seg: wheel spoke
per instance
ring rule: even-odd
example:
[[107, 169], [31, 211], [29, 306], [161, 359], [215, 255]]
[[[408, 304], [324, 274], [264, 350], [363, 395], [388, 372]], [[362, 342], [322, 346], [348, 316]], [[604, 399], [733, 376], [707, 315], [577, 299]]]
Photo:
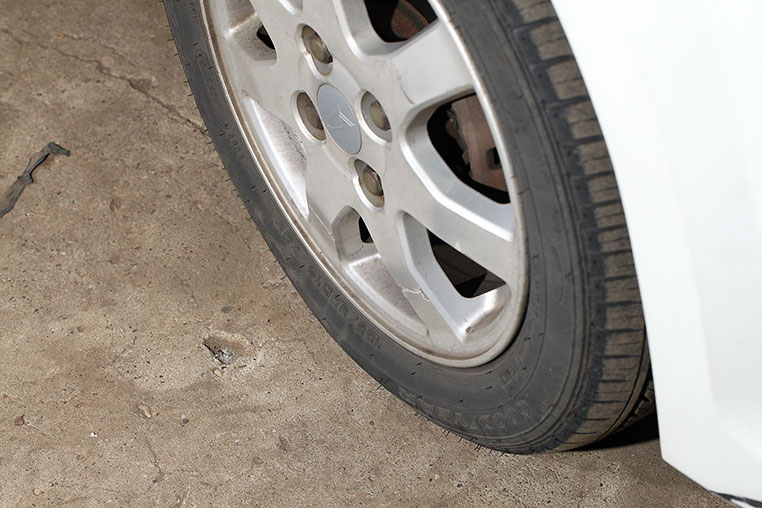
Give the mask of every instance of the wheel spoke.
[[232, 85], [236, 91], [256, 102], [260, 107], [293, 128], [296, 124], [291, 101], [295, 90], [293, 85], [298, 82], [298, 60], [300, 56], [295, 44], [286, 40], [286, 34], [290, 30], [267, 31], [277, 49], [271, 49], [256, 36], [262, 26], [277, 26], [281, 23], [296, 30], [297, 20], [279, 1], [265, 0], [250, 0], [254, 10], [251, 15], [238, 20], [226, 29], [222, 28], [221, 35], [227, 43], [220, 46], [227, 65], [237, 67], [227, 74], [233, 81]]
[[462, 55], [446, 25], [437, 21], [408, 41], [402, 43], [398, 49], [388, 55], [388, 60], [402, 88], [409, 112], [405, 116], [409, 117], [426, 108], [462, 96], [473, 89], [473, 79]]
[[240, 89], [244, 95], [252, 100], [269, 113], [276, 117], [290, 127], [295, 130], [297, 125], [294, 107], [292, 103], [295, 90], [288, 86], [284, 86], [283, 76], [288, 72], [286, 65], [279, 61], [272, 64], [266, 65], [252, 66], [252, 73], [241, 76]]
[[469, 312], [463, 312], [462, 299], [455, 291], [440, 271], [436, 269], [436, 262], [427, 239], [425, 229], [409, 217], [399, 216], [395, 227], [366, 220], [380, 255], [388, 272], [401, 289], [403, 294], [427, 329], [430, 346], [439, 347], [445, 343], [457, 344], [461, 341], [468, 324]]
[[309, 213], [309, 220], [314, 223], [322, 225], [329, 235], [333, 235], [333, 225], [348, 207], [358, 208], [358, 196], [353, 184], [353, 179], [349, 170], [338, 166], [326, 153], [323, 146], [311, 142], [305, 144], [306, 168], [306, 194]]
[[509, 204], [499, 204], [487, 198], [460, 182], [430, 144], [426, 141], [412, 145], [416, 150], [403, 156], [400, 151], [395, 151], [392, 156], [398, 159], [398, 163], [390, 165], [394, 174], [386, 179], [395, 185], [395, 192], [403, 196], [396, 204], [402, 210], [408, 213], [435, 235], [466, 256], [499, 277], [510, 286], [518, 278], [519, 247], [515, 237], [515, 219], [513, 206]]
[[261, 23], [267, 31], [276, 48], [279, 52], [291, 44], [295, 36], [298, 24], [298, 20], [294, 12], [286, 5], [290, 5], [287, 0], [249, 0]]
[[[326, 37], [334, 36], [342, 39], [340, 44], [353, 46], [355, 51], [360, 51], [366, 54], [376, 52], [385, 44], [376, 33], [368, 17], [366, 6], [362, 0], [331, 0], [334, 19], [338, 22], [326, 35]], [[327, 11], [324, 0], [304, 0], [315, 10]]]

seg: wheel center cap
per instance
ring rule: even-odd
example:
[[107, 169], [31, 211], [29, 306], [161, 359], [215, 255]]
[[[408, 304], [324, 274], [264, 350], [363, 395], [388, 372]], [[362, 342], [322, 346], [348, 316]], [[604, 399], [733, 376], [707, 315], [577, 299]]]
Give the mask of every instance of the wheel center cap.
[[346, 152], [350, 154], [357, 154], [360, 150], [362, 142], [359, 124], [350, 104], [336, 88], [325, 83], [318, 90], [318, 107], [323, 122], [332, 139]]

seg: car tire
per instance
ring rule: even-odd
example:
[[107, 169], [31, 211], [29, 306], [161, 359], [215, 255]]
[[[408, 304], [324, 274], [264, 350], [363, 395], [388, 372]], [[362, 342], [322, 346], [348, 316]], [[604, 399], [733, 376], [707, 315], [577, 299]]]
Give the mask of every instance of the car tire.
[[[565, 450], [593, 443], [653, 411], [653, 389], [643, 314], [626, 224], [611, 162], [588, 93], [562, 28], [549, 1], [486, 0], [477, 6], [469, 0], [441, 0], [411, 3], [423, 19], [437, 17], [432, 23], [445, 23], [477, 79], [476, 94], [491, 121], [490, 127], [510, 165], [510, 199], [519, 209], [524, 234], [525, 290], [513, 298], [522, 304], [511, 325], [493, 333], [511, 336], [473, 365], [442, 359], [402, 340], [376, 319], [326, 266], [283, 203], [265, 167], [269, 164], [262, 149], [257, 149], [239, 109], [235, 107], [210, 21], [210, 7], [200, 0], [164, 0], [177, 51], [207, 130], [230, 176], [262, 236], [308, 306], [337, 343], [381, 385], [423, 415], [452, 432], [487, 447], [515, 454]], [[417, 38], [404, 36], [386, 36], [387, 44], [401, 46]], [[274, 26], [261, 40], [279, 50]], [[283, 5], [307, 9], [309, 1], [277, 0]], [[453, 186], [465, 178], [453, 173]], [[332, 133], [319, 143], [332, 143]]]

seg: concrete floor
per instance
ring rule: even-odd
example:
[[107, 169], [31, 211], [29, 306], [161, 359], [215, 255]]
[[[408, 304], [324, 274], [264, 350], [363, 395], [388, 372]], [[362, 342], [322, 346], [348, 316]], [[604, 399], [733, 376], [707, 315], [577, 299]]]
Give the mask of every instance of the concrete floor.
[[[648, 438], [649, 424], [604, 448], [554, 455], [523, 457], [492, 455], [444, 433], [385, 392], [344, 354], [313, 318], [279, 268], [244, 211], [203, 133], [165, 24], [163, 5], [155, 0], [98, 0], [40, 1], [0, 0], [0, 189], [5, 189], [25, 166], [29, 156], [53, 139], [73, 152], [41, 167], [13, 211], [0, 222], [0, 506], [355, 506], [643, 506], [710, 507], [724, 504], [660, 461], [657, 438]], [[234, 341], [241, 355], [224, 371], [203, 344], [205, 337]]]

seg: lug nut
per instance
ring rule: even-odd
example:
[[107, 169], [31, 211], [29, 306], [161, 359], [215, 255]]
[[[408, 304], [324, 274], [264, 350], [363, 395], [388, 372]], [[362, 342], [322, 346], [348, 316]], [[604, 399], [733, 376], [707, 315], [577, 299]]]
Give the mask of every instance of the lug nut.
[[297, 110], [307, 130], [315, 137], [322, 140], [325, 139], [325, 131], [319, 114], [312, 101], [306, 93], [301, 93], [297, 98]]
[[310, 51], [314, 58], [323, 63], [327, 64], [332, 61], [332, 57], [330, 53], [321, 38], [315, 34], [310, 41]]
[[390, 130], [391, 126], [388, 118], [383, 108], [379, 102], [375, 99], [373, 99], [369, 106], [369, 115], [374, 125], [380, 130], [385, 132]]
[[333, 60], [332, 56], [321, 37], [312, 29], [309, 27], [305, 27], [303, 33], [303, 37], [305, 45], [308, 51], [316, 61], [326, 65], [330, 64]]
[[378, 174], [370, 167], [366, 166], [361, 175], [363, 185], [366, 190], [371, 194], [375, 196], [380, 197], [384, 195], [382, 184], [381, 180]]
[[388, 142], [392, 140], [391, 125], [390, 120], [380, 102], [369, 92], [365, 92], [361, 101], [361, 109], [365, 123], [375, 135]]
[[384, 207], [385, 197], [381, 179], [375, 170], [360, 160], [355, 160], [354, 165], [358, 175], [360, 187], [364, 195], [373, 206], [380, 208]]

